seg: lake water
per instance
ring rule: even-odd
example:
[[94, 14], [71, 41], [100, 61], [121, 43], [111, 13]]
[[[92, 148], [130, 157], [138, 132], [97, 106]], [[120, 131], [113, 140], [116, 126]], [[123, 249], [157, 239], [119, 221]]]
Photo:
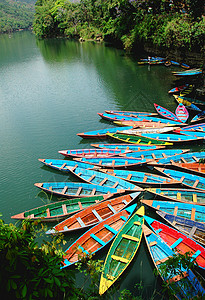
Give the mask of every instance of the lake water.
[[[163, 66], [139, 66], [136, 59], [126, 56], [123, 51], [101, 44], [81, 43], [59, 39], [37, 41], [31, 32], [21, 32], [10, 35], [0, 35], [0, 139], [1, 151], [0, 164], [1, 168], [0, 175], [0, 211], [6, 223], [11, 222], [10, 216], [44, 204], [48, 199], [34, 186], [34, 182], [64, 181], [69, 177], [43, 167], [37, 158], [57, 158], [62, 159], [58, 150], [90, 147], [91, 140], [82, 140], [76, 133], [97, 129], [101, 129], [112, 126], [110, 123], [101, 120], [97, 113], [106, 110], [118, 110], [155, 111], [153, 105], [154, 101], [174, 112], [176, 105], [172, 96], [168, 95], [168, 90], [173, 86], [174, 78], [171, 72], [175, 68], [167, 68]], [[155, 287], [155, 278], [152, 272], [153, 268], [146, 249], [142, 246], [135, 262], [120, 283], [120, 289], [133, 287], [135, 283], [142, 281], [146, 289], [146, 295], [151, 295]]]

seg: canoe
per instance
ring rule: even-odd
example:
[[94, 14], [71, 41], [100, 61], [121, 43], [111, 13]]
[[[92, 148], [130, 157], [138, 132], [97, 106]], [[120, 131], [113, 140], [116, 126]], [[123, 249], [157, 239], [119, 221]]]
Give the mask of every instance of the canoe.
[[139, 196], [140, 192], [139, 192], [128, 195], [121, 196], [101, 202], [96, 203], [73, 215], [68, 218], [47, 231], [46, 230], [46, 234], [53, 234], [61, 232], [62, 233], [66, 233], [74, 231], [81, 229], [87, 229], [92, 226], [94, 226], [117, 213], [118, 212], [126, 208], [130, 204]]
[[196, 111], [200, 111], [202, 110], [193, 103], [187, 100], [182, 98], [175, 95], [173, 95], [175, 99], [178, 103], [182, 103], [184, 105], [189, 109]]
[[139, 60], [147, 62], [152, 61], [157, 61], [155, 60], [162, 61], [163, 60], [164, 61], [167, 59], [165, 58], [156, 56], [152, 56], [148, 58], [142, 58]]
[[119, 144], [91, 144], [92, 147], [100, 148], [105, 149], [103, 148], [110, 149], [114, 149], [118, 150], [118, 149], [122, 151], [132, 151], [136, 152], [141, 151], [147, 150], [145, 151], [152, 150], [161, 149], [165, 148], [165, 146], [149, 145], [143, 145], [121, 144], [117, 143]]
[[204, 190], [205, 188], [205, 178], [203, 177], [192, 174], [181, 172], [176, 170], [154, 167], [154, 169], [160, 172], [163, 176], [167, 176], [176, 180], [180, 181], [181, 184], [187, 187], [196, 189], [200, 189]]
[[88, 183], [102, 186], [126, 190], [142, 190], [139, 188], [135, 185], [124, 180], [117, 178], [114, 176], [91, 170], [83, 169], [85, 168], [75, 167], [70, 167], [69, 169], [72, 174], [76, 176], [83, 181], [87, 182]]
[[179, 119], [178, 118], [176, 115], [167, 109], [155, 103], [154, 104], [155, 108], [158, 113], [165, 118], [169, 119], [173, 121], [181, 123], [182, 121]]
[[78, 167], [88, 169], [97, 169], [98, 167], [78, 161], [78, 162], [75, 160], [69, 160], [51, 159], [38, 159], [40, 162], [47, 166], [58, 170], [67, 173], [65, 172], [70, 172], [69, 168], [72, 167]]
[[45, 222], [59, 221], [66, 218], [70, 215], [75, 213], [88, 207], [94, 204], [107, 199], [110, 198], [110, 195], [104, 195], [102, 196], [94, 196], [83, 198], [69, 199], [63, 201], [52, 203], [46, 204], [42, 206], [20, 213], [16, 215], [11, 216], [12, 219], [17, 219], [21, 220], [25, 219], [36, 220], [40, 219]]
[[203, 244], [204, 247], [205, 245], [205, 224], [187, 219], [182, 217], [178, 217], [171, 214], [165, 213], [161, 211], [157, 211], [157, 214], [161, 216], [164, 220], [178, 230], [197, 241], [199, 243]]
[[163, 212], [172, 214], [176, 216], [184, 217], [191, 220], [203, 223], [205, 223], [205, 207], [201, 205], [198, 205], [190, 203], [184, 203], [169, 201], [146, 200], [145, 200], [140, 200], [142, 204], [144, 204], [157, 210], [163, 211]]
[[[204, 106], [205, 104], [205, 102], [202, 100], [192, 98], [184, 96], [178, 96], [179, 99], [187, 100], [186, 101], [195, 105], [200, 105]], [[182, 103], [185, 105], [187, 104]]]
[[138, 116], [136, 117], [141, 116], [152, 116], [157, 115], [156, 113], [148, 112], [144, 112], [128, 111], [117, 111], [113, 110], [109, 111], [110, 110], [105, 110], [105, 113], [118, 115], [129, 116], [133, 117]]
[[144, 208], [142, 205], [137, 211], [124, 225], [119, 232], [115, 238], [112, 244], [106, 257], [100, 281], [99, 292], [100, 295], [104, 294], [110, 287], [119, 278], [129, 265], [135, 256], [140, 245], [142, 237], [142, 224], [144, 224]]
[[[163, 122], [164, 120], [165, 119], [160, 119], [160, 121], [154, 122], [148, 120], [142, 121], [114, 121], [115, 124], [119, 126], [132, 126], [134, 128], [162, 128], [170, 126], [179, 126], [179, 124], [172, 124]], [[182, 125], [184, 124], [180, 124], [180, 126]]]
[[96, 157], [108, 157], [117, 156], [120, 154], [124, 153], [131, 152], [131, 149], [130, 151], [125, 149], [118, 150], [114, 149], [94, 149], [90, 148], [92, 149], [79, 149], [65, 150], [61, 150], [57, 152], [67, 157], [74, 158], [74, 157], [78, 158], [83, 157], [89, 158]]
[[166, 185], [164, 186], [176, 185], [179, 183], [178, 181], [154, 174], [149, 173], [145, 172], [133, 171], [129, 170], [119, 170], [105, 169], [101, 169], [100, 171], [110, 175], [115, 176], [118, 178], [120, 178], [127, 181], [144, 187], [145, 186], [158, 186], [160, 187]]
[[114, 134], [107, 134], [107, 136], [118, 140], [122, 142], [134, 144], [154, 145], [163, 145], [161, 146], [173, 145], [173, 143], [164, 141], [162, 141], [155, 139], [146, 137], [141, 135], [137, 136], [130, 135], [126, 135], [118, 133]]
[[178, 132], [182, 133], [184, 131], [198, 131], [205, 132], [205, 123], [202, 123], [198, 124], [194, 124], [187, 126], [184, 127], [179, 129], [175, 129], [174, 131], [180, 133]]
[[[203, 152], [191, 152], [180, 154], [178, 154], [172, 157], [168, 157], [163, 159], [160, 159], [157, 163], [157, 165], [164, 166], [162, 165], [166, 165], [167, 168], [170, 165], [174, 165], [177, 163], [192, 163], [199, 162], [199, 160], [205, 157], [205, 151], [201, 151]], [[152, 162], [148, 163], [151, 164], [152, 164]]]
[[143, 128], [129, 129], [125, 128], [124, 130], [118, 131], [115, 133], [127, 134], [134, 135], [138, 135], [143, 133], [147, 134], [145, 133], [163, 133], [172, 131], [178, 128], [180, 128], [181, 127], [166, 126], [168, 127], [156, 128]]
[[194, 122], [201, 122], [199, 121], [205, 120], [205, 110], [200, 112], [192, 118], [191, 123]]
[[184, 63], [181, 63], [181, 67], [185, 68], [186, 69], [190, 69], [190, 66]]
[[[142, 134], [138, 135], [138, 137], [142, 137], [158, 141], [161, 142], [159, 141], [174, 143], [183, 143], [198, 142], [204, 139], [203, 138], [203, 137], [196, 137], [191, 135], [187, 136], [179, 134], [168, 134], [170, 133], [162, 134], [164, 133], [159, 134], [149, 133], [145, 133], [147, 134]], [[118, 133], [114, 134], [112, 135], [117, 135]], [[120, 135], [122, 135], [121, 133]]]
[[205, 133], [200, 131], [188, 130], [187, 131], [183, 130], [184, 131], [180, 131], [180, 135], [181, 134], [188, 136], [196, 137], [204, 139], [205, 137]]
[[193, 71], [190, 70], [186, 71], [173, 73], [173, 75], [181, 77], [188, 77], [201, 75], [203, 72], [202, 70], [197, 70]]
[[76, 161], [85, 162], [86, 164], [90, 164], [98, 167], [99, 168], [131, 168], [137, 166], [139, 166], [145, 164], [154, 160], [154, 159], [146, 159], [127, 158], [117, 157], [114, 157], [110, 158], [93, 158], [89, 159], [83, 158], [75, 159]]
[[72, 265], [79, 261], [83, 257], [94, 254], [105, 246], [114, 239], [114, 238], [120, 230], [124, 224], [130, 217], [136, 208], [138, 204], [134, 204], [129, 207], [117, 213], [101, 222], [93, 227], [87, 231], [82, 235], [71, 245], [70, 245], [68, 249], [63, 252], [65, 252], [62, 263], [64, 268]]
[[187, 299], [192, 299], [200, 293], [204, 294], [205, 292], [203, 288], [194, 273], [189, 269], [185, 269], [181, 266], [173, 270], [173, 273], [169, 274], [168, 277], [164, 277], [163, 273], [161, 272], [163, 264], [171, 257], [175, 255], [175, 253], [162, 239], [146, 226], [142, 225], [144, 237], [151, 257], [153, 261], [155, 267], [158, 271], [162, 279], [163, 280], [172, 284], [168, 285], [178, 300]]
[[189, 116], [189, 114], [185, 106], [181, 103], [177, 106], [175, 113], [178, 119], [179, 119], [184, 123], [186, 122]]
[[180, 91], [180, 96], [185, 96], [190, 94], [193, 90], [193, 85], [189, 85], [189, 86], [184, 89], [185, 90]]
[[168, 93], [172, 94], [173, 93], [177, 93], [182, 91], [188, 87], [189, 87], [189, 84], [185, 84], [177, 87], [175, 87], [168, 91]]
[[146, 216], [144, 216], [145, 220], [149, 225], [154, 232], [161, 237], [162, 240], [175, 251], [178, 253], [184, 254], [189, 251], [191, 257], [195, 259], [196, 264], [197, 263], [200, 268], [205, 269], [205, 248], [201, 245], [189, 237], [177, 230], [158, 221], [150, 217]]
[[152, 159], [157, 160], [162, 159], [168, 157], [170, 157], [181, 154], [185, 153], [190, 150], [188, 149], [183, 150], [181, 149], [165, 149], [161, 150], [145, 151], [144, 151], [128, 153], [120, 155], [120, 157], [139, 158], [144, 159], [144, 158], [148, 159]]
[[194, 190], [194, 189], [168, 188], [149, 188], [145, 190], [147, 191], [153, 195], [154, 195], [154, 199], [158, 199], [160, 200], [161, 198], [169, 201], [174, 201], [179, 202], [186, 203], [186, 202], [195, 204], [196, 205], [205, 205], [204, 191]]
[[180, 63], [179, 63], [175, 61], [172, 60], [170, 61], [172, 65], [176, 66], [180, 66]]
[[[147, 116], [135, 118], [133, 117], [129, 117], [117, 115], [102, 113], [98, 113], [98, 115], [102, 118], [112, 122], [117, 121], [133, 121], [154, 122], [159, 122], [173, 125], [178, 126], [180, 122], [178, 122], [171, 120], [154, 117], [151, 117]], [[182, 121], [181, 123], [183, 124]]]
[[34, 185], [39, 188], [45, 191], [61, 197], [67, 197], [72, 198], [85, 197], [97, 195], [104, 195], [109, 194], [107, 195], [113, 194], [122, 193], [125, 191], [123, 190], [119, 190], [115, 188], [102, 187], [102, 186], [83, 183], [69, 182], [48, 182], [46, 183], [35, 183]]
[[179, 171], [184, 172], [189, 172], [198, 176], [200, 176], [204, 177], [205, 175], [205, 164], [203, 163], [198, 163], [194, 162], [196, 163], [178, 163], [174, 164], [175, 168], [179, 169]]
[[[91, 131], [80, 133], [76, 134], [79, 136], [83, 138], [107, 138], [106, 133], [117, 133], [115, 132], [125, 130], [121, 127], [115, 127], [113, 128], [109, 128], [97, 130]], [[130, 126], [128, 127], [127, 128], [127, 129], [131, 129], [134, 127]]]

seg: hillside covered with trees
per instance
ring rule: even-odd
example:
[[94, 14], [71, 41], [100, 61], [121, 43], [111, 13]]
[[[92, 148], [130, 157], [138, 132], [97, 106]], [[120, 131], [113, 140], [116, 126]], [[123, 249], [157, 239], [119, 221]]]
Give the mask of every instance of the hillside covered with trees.
[[20, 1], [15, 1], [1, 0], [0, 3], [0, 33], [4, 33], [9, 32], [16, 31], [20, 29], [28, 29], [32, 27], [32, 25], [34, 18], [35, 6], [34, 8], [35, 1], [33, 0], [25, 0], [24, 2]]
[[147, 42], [160, 47], [173, 48], [181, 48], [199, 51], [203, 49], [205, 37], [205, 20], [203, 16], [204, 8], [203, 1], [199, 0], [141, 0], [82, 0], [79, 2], [70, 2], [67, 0], [37, 0], [34, 27], [35, 34], [39, 37], [64, 36], [71, 38], [94, 39], [100, 39], [116, 41], [120, 41], [125, 49], [130, 50], [137, 44]]

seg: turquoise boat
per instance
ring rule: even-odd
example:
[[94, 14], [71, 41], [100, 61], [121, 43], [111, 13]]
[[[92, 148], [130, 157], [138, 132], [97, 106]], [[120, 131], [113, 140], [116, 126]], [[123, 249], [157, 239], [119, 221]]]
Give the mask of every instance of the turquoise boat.
[[138, 158], [145, 159], [143, 158], [150, 159], [162, 159], [168, 157], [172, 157], [176, 155], [182, 154], [189, 151], [189, 149], [184, 150], [182, 149], [167, 149], [165, 150], [157, 150], [149, 151], [133, 152], [120, 155], [121, 157]]
[[193, 142], [197, 142], [204, 139], [201, 137], [195, 137], [191, 135], [189, 136], [187, 136], [179, 134], [162, 134], [164, 133], [159, 134], [149, 133], [151, 134], [147, 133], [145, 134], [141, 134], [137, 136], [142, 137], [140, 136], [144, 137], [157, 140], [160, 141], [164, 141], [174, 143], [182, 143]]
[[[113, 128], [109, 128], [97, 130], [91, 131], [80, 133], [76, 134], [79, 136], [83, 138], [107, 138], [106, 133], [116, 133], [118, 131], [122, 131], [125, 129], [121, 127], [115, 127]], [[134, 128], [132, 126], [128, 126], [128, 127], [125, 128], [128, 129], [130, 130]]]
[[[160, 166], [166, 165], [166, 166], [170, 164], [170, 165], [174, 165], [176, 163], [190, 163], [199, 162], [199, 160], [204, 158], [205, 156], [205, 151], [201, 151], [203, 152], [192, 152], [180, 154], [171, 157], [163, 158], [165, 159], [160, 159], [156, 164]], [[151, 162], [150, 164], [152, 164]]]
[[118, 150], [118, 149], [122, 151], [122, 150], [127, 151], [131, 151], [135, 152], [142, 151], [146, 150], [146, 151], [150, 150], [163, 149], [165, 148], [165, 146], [151, 145], [136, 145], [122, 144], [118, 143], [120, 144], [91, 144], [91, 146], [96, 148], [100, 148], [105, 149], [103, 148], [110, 149], [114, 149]]
[[140, 200], [141, 202], [142, 203], [151, 208], [162, 211], [166, 213], [173, 214], [171, 215], [182, 217], [195, 221], [203, 223], [205, 223], [205, 207], [201, 205], [198, 205], [190, 203], [183, 203], [170, 201], [150, 200]]

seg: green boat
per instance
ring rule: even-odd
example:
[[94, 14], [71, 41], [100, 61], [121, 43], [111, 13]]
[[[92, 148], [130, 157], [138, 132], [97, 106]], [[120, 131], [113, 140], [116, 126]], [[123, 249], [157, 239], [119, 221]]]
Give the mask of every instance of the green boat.
[[80, 211], [100, 201], [106, 200], [112, 196], [110, 193], [109, 195], [95, 196], [88, 197], [84, 198], [79, 198], [67, 200], [62, 201], [48, 204], [20, 213], [11, 217], [13, 219], [20, 219], [18, 220], [29, 219], [34, 220], [41, 219], [41, 221], [45, 221], [49, 222], [56, 221], [66, 218], [70, 215]]
[[122, 142], [134, 144], [153, 145], [173, 145], [173, 143], [162, 141], [155, 139], [145, 137], [141, 136], [126, 135], [124, 134], [117, 133], [113, 134], [111, 133], [107, 133], [107, 137], [108, 136], [112, 138], [116, 139]]
[[99, 291], [100, 295], [104, 294], [111, 285], [118, 279], [128, 266], [134, 257], [139, 247], [141, 241], [142, 235], [142, 224], [144, 224], [144, 206], [141, 206], [128, 222], [125, 223], [125, 224], [115, 238], [111, 246], [106, 258], [101, 276]]

